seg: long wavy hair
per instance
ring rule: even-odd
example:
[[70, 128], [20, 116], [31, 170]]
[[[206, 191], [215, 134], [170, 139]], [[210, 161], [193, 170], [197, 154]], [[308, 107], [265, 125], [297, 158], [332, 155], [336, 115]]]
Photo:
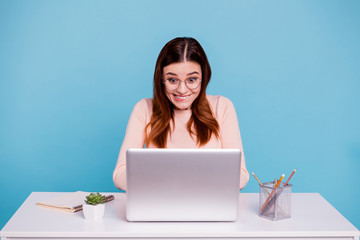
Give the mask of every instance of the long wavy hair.
[[153, 145], [159, 148], [165, 148], [167, 144], [167, 139], [169, 132], [171, 135], [170, 122], [174, 120], [174, 106], [165, 94], [165, 87], [163, 83], [163, 68], [168, 65], [179, 62], [190, 61], [198, 62], [201, 67], [202, 73], [201, 89], [199, 95], [194, 101], [191, 107], [192, 114], [187, 124], [187, 129], [190, 135], [195, 138], [198, 146], [205, 145], [210, 139], [213, 133], [218, 139], [219, 135], [219, 125], [213, 114], [206, 96], [206, 89], [211, 77], [211, 69], [206, 55], [200, 44], [193, 38], [184, 37], [173, 39], [165, 45], [158, 56], [155, 68], [154, 76], [153, 105], [151, 118], [145, 129], [145, 142], [146, 146]]

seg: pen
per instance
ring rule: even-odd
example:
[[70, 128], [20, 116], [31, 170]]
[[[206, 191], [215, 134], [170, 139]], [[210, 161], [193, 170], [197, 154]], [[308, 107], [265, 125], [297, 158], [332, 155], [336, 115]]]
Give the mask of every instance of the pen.
[[285, 175], [283, 173], [280, 178], [277, 182], [274, 188], [264, 203], [260, 210], [260, 212], [264, 212], [263, 211], [265, 207], [269, 202], [272, 196], [275, 194], [276, 188], [278, 188], [278, 187], [283, 179]]

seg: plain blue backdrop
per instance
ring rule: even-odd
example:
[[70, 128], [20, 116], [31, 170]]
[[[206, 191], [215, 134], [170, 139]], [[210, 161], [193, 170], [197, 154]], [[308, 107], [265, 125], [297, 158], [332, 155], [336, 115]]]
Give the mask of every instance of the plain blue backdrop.
[[[86, 1], [74, 0], [34, 1], [0, 0], [0, 189], [2, 193], [0, 208], [0, 229], [32, 191], [117, 191], [112, 182], [112, 175], [132, 107], [142, 98], [152, 96], [152, 78], [157, 55], [165, 43], [177, 36], [192, 36], [200, 42], [207, 54], [214, 73], [207, 92], [213, 95], [224, 95], [232, 100], [236, 108], [249, 172], [254, 171], [262, 181], [271, 181], [284, 173], [288, 176], [294, 168], [298, 169], [292, 181], [294, 192], [318, 192], [324, 197], [359, 229], [360, 225], [359, 201], [360, 197], [360, 129], [359, 124], [360, 110], [360, 2], [355, 0], [231, 1], [192, 0], [176, 1]], [[257, 182], [252, 177], [243, 192], [258, 192]]]

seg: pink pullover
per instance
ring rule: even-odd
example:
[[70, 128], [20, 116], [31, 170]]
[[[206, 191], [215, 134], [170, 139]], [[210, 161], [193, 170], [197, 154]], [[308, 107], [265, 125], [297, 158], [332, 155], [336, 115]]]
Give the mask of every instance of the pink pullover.
[[[242, 155], [240, 185], [241, 189], [245, 187], [249, 179], [249, 174], [246, 168], [245, 160], [236, 111], [231, 101], [223, 96], [215, 96], [207, 95], [207, 98], [212, 109], [214, 115], [220, 127], [220, 136], [218, 140], [213, 134], [210, 140], [206, 145], [201, 146], [201, 148], [218, 148], [241, 149]], [[144, 148], [145, 136], [144, 132], [145, 126], [149, 123], [152, 112], [152, 99], [147, 98], [139, 101], [135, 106], [131, 114], [126, 131], [125, 137], [121, 147], [116, 167], [113, 173], [113, 179], [115, 186], [119, 189], [126, 190], [126, 150], [130, 148]], [[174, 110], [175, 129], [171, 121], [172, 133], [168, 135], [167, 144], [167, 148], [199, 148], [196, 143], [196, 140], [191, 137], [187, 129], [187, 122], [191, 116], [192, 110]]]

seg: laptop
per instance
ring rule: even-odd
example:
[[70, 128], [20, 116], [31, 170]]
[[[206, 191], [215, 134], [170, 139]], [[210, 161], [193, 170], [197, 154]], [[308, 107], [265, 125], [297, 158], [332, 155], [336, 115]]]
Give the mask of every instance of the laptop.
[[126, 154], [127, 166], [126, 216], [128, 221], [236, 221], [238, 216], [240, 174], [241, 152], [239, 149], [128, 149]]

